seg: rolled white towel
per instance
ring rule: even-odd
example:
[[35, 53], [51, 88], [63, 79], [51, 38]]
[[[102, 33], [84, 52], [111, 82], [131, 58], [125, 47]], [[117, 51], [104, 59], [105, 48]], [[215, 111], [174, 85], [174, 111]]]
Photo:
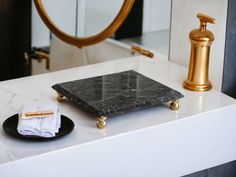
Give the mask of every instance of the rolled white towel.
[[[61, 116], [58, 112], [58, 109], [56, 105], [48, 105], [46, 106], [37, 106], [39, 107], [31, 106], [25, 106], [23, 110], [19, 117], [17, 129], [19, 134], [26, 135], [31, 135], [45, 137], [54, 137], [59, 130], [61, 123]], [[49, 111], [54, 113], [43, 116], [41, 115], [27, 116], [26, 117], [27, 112], [29, 115], [33, 113], [46, 113]]]

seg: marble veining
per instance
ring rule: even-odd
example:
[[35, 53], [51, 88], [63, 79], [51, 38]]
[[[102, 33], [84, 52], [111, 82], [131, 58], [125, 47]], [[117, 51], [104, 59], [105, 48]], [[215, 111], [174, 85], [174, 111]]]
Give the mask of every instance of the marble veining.
[[168, 87], [145, 76], [132, 70], [127, 71], [85, 79], [78, 80], [57, 84], [52, 87], [59, 93], [65, 96], [72, 102], [86, 110], [93, 113], [97, 116], [112, 116], [122, 114], [127, 112], [134, 111], [158, 105], [167, 103], [171, 101], [177, 100], [184, 97], [182, 94]]
[[[213, 124], [221, 111], [228, 117], [221, 120], [223, 123], [216, 125], [223, 125], [227, 131], [231, 132], [230, 125], [235, 125], [234, 121], [230, 121], [230, 116], [235, 117], [233, 112], [229, 112], [229, 108], [235, 108], [236, 102], [235, 100], [213, 89], [203, 93], [193, 92], [183, 89], [182, 82], [186, 77], [187, 73], [187, 69], [173, 63], [169, 62], [165, 56], [158, 53], [158, 57], [151, 60], [142, 56], [138, 56], [105, 62], [56, 72], [1, 82], [0, 83], [0, 94], [1, 98], [0, 107], [0, 123], [1, 125], [9, 117], [20, 112], [25, 105], [58, 104], [59, 109], [61, 114], [65, 115], [73, 120], [75, 124], [75, 128], [73, 132], [64, 138], [49, 142], [39, 142], [37, 143], [19, 140], [8, 136], [0, 126], [0, 176], [3, 176], [2, 170], [9, 164], [20, 164], [21, 172], [23, 166], [27, 169], [32, 168], [27, 165], [25, 167], [22, 162], [30, 159], [34, 159], [31, 165], [35, 164], [42, 153], [44, 158], [51, 154], [59, 155], [64, 152], [70, 152], [74, 149], [84, 147], [86, 144], [97, 152], [97, 142], [114, 140], [118, 137], [122, 137], [139, 132], [138, 139], [143, 133], [143, 131], [165, 129], [182, 133], [183, 136], [188, 134], [185, 130], [196, 131], [198, 136], [203, 137], [204, 141], [198, 142], [193, 139], [192, 143], [183, 138], [179, 139], [174, 134], [171, 138], [176, 139], [175, 143], [179, 142], [183, 143], [183, 147], [189, 148], [189, 144], [197, 143], [200, 146], [194, 146], [193, 151], [202, 149], [207, 150], [205, 145], [212, 145], [223, 152], [233, 152], [228, 156], [231, 158], [234, 151], [228, 151], [232, 147], [232, 139], [222, 138], [219, 144], [219, 139], [217, 139], [217, 145], [213, 143], [204, 143], [209, 141], [206, 132], [200, 131], [198, 126], [190, 126], [184, 123], [193, 120], [206, 121], [203, 125], [213, 128]], [[109, 74], [125, 71], [127, 70], [134, 70], [183, 93], [185, 97], [180, 100], [180, 107], [178, 111], [171, 111], [164, 106], [158, 106], [153, 108], [118, 116], [116, 118], [107, 120], [109, 124], [105, 129], [101, 130], [95, 127], [94, 116], [82, 111], [76, 106], [67, 103], [63, 104], [57, 102], [56, 97], [56, 92], [50, 87], [55, 84], [67, 81], [89, 78]], [[184, 156], [189, 159], [189, 155], [192, 151], [172, 151], [166, 150], [163, 156], [167, 156], [175, 157], [172, 153], [179, 154], [182, 160]], [[153, 154], [156, 154], [158, 148], [175, 147], [179, 147], [178, 144], [167, 146], [162, 143], [161, 146], [153, 147]], [[172, 142], [166, 139], [167, 133], [153, 133], [165, 142]], [[213, 135], [219, 137], [229, 137], [218, 129], [222, 127], [217, 127], [217, 133]], [[151, 138], [152, 143], [155, 142], [150, 134], [140, 141], [146, 140]], [[78, 162], [66, 164], [71, 165], [76, 164], [76, 171], [79, 164]], [[222, 151], [222, 147], [228, 146], [226, 151]], [[179, 161], [179, 158], [173, 158], [174, 162]], [[212, 120], [208, 120], [209, 115], [213, 117]], [[55, 159], [50, 156], [49, 161]], [[220, 153], [215, 152], [213, 157]], [[13, 166], [14, 172], [17, 165]], [[159, 160], [161, 161], [159, 154], [157, 154]], [[209, 148], [214, 151], [216, 148]], [[91, 154], [84, 155], [91, 157]], [[82, 158], [75, 158], [80, 161]], [[181, 129], [176, 127], [181, 125]], [[188, 127], [183, 128], [184, 124]], [[163, 162], [158, 165], [163, 165]], [[12, 175], [7, 174], [7, 177]], [[197, 158], [199, 159], [199, 152]], [[54, 164], [58, 167], [57, 163]]]

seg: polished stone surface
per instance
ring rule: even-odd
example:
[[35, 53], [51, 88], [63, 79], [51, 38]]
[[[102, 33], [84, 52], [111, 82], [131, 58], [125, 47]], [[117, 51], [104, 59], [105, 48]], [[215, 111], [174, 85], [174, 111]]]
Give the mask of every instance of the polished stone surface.
[[178, 100], [184, 96], [180, 93], [162, 84], [147, 77], [132, 70], [127, 71], [85, 79], [79, 80], [53, 85], [53, 87], [56, 91], [65, 96], [72, 102], [86, 110], [98, 116], [112, 116], [122, 114], [127, 112], [134, 111], [158, 105], [168, 103], [168, 102]]
[[[6, 134], [1, 125], [0, 129], [0, 177], [7, 177], [15, 176], [20, 177], [38, 177], [67, 176], [74, 177], [87, 175], [88, 176], [102, 176], [110, 176], [114, 177], [127, 176], [144, 177], [142, 176], [154, 177], [158, 176], [165, 177], [182, 176], [235, 160], [236, 156], [235, 150], [236, 144], [236, 138], [229, 138], [236, 133], [236, 119], [235, 115], [236, 109], [236, 101], [222, 93], [213, 89], [204, 93], [194, 92], [183, 89], [182, 84], [187, 75], [188, 69], [170, 62], [159, 53], [152, 59], [141, 56], [120, 59], [46, 74], [6, 81], [0, 83], [0, 94], [1, 98], [0, 107], [0, 125], [9, 117], [21, 111], [25, 105], [58, 104], [60, 113], [72, 119], [75, 124], [75, 128], [68, 136], [54, 141], [33, 143], [12, 138]], [[159, 106], [118, 116], [107, 120], [108, 125], [103, 129], [98, 129], [93, 115], [86, 113], [73, 104], [63, 103], [58, 103], [56, 99], [57, 93], [50, 87], [55, 84], [69, 81], [88, 78], [120, 72], [129, 70], [134, 70], [154, 80], [164, 84], [184, 94], [184, 98], [180, 100], [180, 107], [178, 111], [171, 111], [165, 106]]]

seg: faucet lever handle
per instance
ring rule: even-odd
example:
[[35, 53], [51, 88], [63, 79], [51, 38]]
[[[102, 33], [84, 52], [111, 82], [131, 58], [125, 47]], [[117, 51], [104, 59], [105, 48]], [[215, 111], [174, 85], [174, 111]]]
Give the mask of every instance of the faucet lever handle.
[[215, 24], [216, 23], [216, 19], [210, 16], [200, 13], [198, 13], [197, 16], [197, 18], [199, 18], [202, 24], [203, 23], [208, 23]]

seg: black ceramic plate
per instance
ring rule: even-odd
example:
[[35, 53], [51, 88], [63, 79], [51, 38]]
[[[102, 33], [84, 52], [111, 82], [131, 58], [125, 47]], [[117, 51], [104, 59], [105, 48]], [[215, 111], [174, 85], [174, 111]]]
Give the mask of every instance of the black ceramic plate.
[[28, 140], [32, 140], [36, 141], [38, 140], [43, 141], [52, 140], [63, 136], [68, 134], [73, 130], [74, 126], [74, 124], [72, 120], [63, 115], [61, 115], [61, 127], [56, 135], [56, 136], [48, 138], [43, 137], [39, 136], [35, 136], [27, 135], [27, 136], [19, 134], [17, 130], [18, 120], [18, 114], [17, 114], [8, 118], [3, 124], [3, 129], [9, 134], [16, 138], [18, 138]]

